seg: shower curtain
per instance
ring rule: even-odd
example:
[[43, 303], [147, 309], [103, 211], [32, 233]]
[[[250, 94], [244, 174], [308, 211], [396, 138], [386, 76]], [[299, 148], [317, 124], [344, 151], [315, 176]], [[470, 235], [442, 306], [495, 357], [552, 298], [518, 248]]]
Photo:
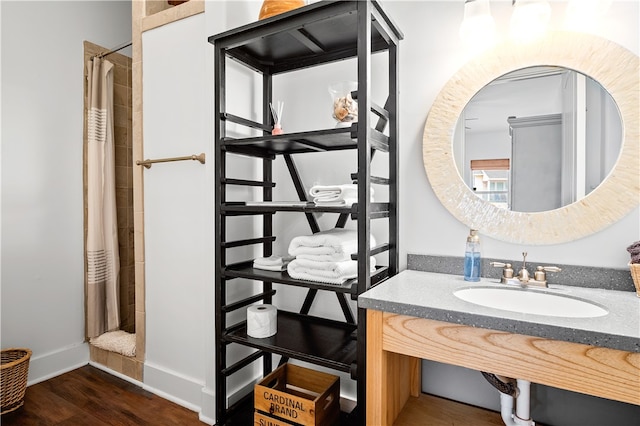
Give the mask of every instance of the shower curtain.
[[87, 157], [87, 241], [86, 245], [87, 273], [87, 337], [94, 338], [107, 331], [118, 329], [120, 324], [119, 305], [119, 260], [115, 192], [115, 174], [113, 126], [113, 64], [103, 58], [95, 57], [87, 62], [88, 88], [88, 111], [87, 126], [88, 134]]

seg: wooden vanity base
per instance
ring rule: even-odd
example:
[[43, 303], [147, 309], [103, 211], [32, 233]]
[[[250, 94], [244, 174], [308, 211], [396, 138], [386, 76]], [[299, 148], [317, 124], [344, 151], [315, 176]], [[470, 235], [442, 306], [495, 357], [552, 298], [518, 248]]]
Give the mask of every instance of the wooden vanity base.
[[392, 425], [410, 396], [419, 396], [421, 384], [420, 359], [426, 359], [525, 380], [558, 388], [633, 404], [640, 405], [640, 353], [636, 353], [479, 328], [372, 310], [367, 311], [367, 424]]

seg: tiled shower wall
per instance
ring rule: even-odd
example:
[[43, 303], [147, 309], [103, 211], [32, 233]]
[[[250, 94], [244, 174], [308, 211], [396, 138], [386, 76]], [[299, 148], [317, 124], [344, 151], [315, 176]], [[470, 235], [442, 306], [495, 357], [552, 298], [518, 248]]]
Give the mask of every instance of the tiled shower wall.
[[[132, 149], [132, 59], [117, 53], [108, 56], [108, 60], [114, 64], [114, 135], [115, 155], [116, 197], [120, 266], [120, 303], [121, 329], [131, 333], [135, 332], [135, 279], [133, 196]], [[85, 42], [84, 64], [86, 64], [92, 55], [109, 50], [91, 43]], [[86, 149], [84, 157], [85, 195], [84, 199], [85, 219], [85, 242], [87, 233], [86, 222]], [[87, 92], [86, 69], [85, 69], [85, 100]], [[86, 128], [84, 134], [86, 146]], [[87, 113], [85, 101], [85, 118]]]

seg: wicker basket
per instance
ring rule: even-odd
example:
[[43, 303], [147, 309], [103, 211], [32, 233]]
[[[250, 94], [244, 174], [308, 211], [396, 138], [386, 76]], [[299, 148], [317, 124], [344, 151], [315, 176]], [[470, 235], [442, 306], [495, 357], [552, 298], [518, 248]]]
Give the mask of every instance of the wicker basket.
[[640, 296], [640, 264], [635, 264], [629, 263], [629, 265], [634, 284], [636, 289], [636, 293], [639, 298]]
[[1, 370], [0, 383], [1, 405], [1, 414], [3, 414], [14, 411], [23, 405], [27, 381], [29, 364], [29, 360], [32, 354], [32, 350], [21, 348], [12, 348], [1, 351]]

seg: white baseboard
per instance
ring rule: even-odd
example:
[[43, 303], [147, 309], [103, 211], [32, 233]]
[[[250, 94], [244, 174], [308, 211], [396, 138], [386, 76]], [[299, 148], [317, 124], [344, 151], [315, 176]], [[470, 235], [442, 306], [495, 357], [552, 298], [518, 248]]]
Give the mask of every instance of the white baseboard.
[[203, 387], [201, 391], [202, 400], [201, 405], [201, 409], [199, 415], [199, 419], [200, 421], [210, 425], [214, 425], [216, 421], [215, 396], [215, 390], [205, 387]]
[[[98, 363], [89, 362], [89, 364], [108, 373], [127, 381], [135, 385], [160, 397], [168, 400], [182, 406], [199, 414], [199, 420], [204, 423], [211, 425], [215, 424], [215, 400], [213, 391], [209, 391], [205, 387], [201, 387], [202, 397], [201, 405], [193, 404], [192, 403], [160, 389], [149, 385], [122, 374]], [[168, 373], [164, 370], [159, 369], [158, 366], [154, 367], [156, 374], [156, 380], [161, 377], [164, 377], [164, 383], [170, 382], [174, 384], [176, 380], [182, 380], [184, 385], [185, 380], [174, 373], [170, 379], [167, 377]], [[186, 380], [190, 383], [194, 383], [194, 380]], [[158, 375], [158, 371], [164, 372]], [[147, 371], [145, 367], [145, 378]], [[189, 387], [192, 385], [186, 385]]]
[[29, 362], [29, 372], [27, 386], [33, 385], [76, 369], [89, 364], [89, 345], [84, 342], [77, 344], [44, 354], [36, 356], [32, 356]]
[[202, 395], [202, 390], [205, 384], [199, 380], [165, 368], [161, 366], [145, 362], [143, 375], [144, 379], [143, 388], [155, 394], [191, 410], [199, 413], [201, 411]]
[[227, 406], [230, 406], [234, 404], [239, 401], [254, 390], [255, 384], [262, 378], [257, 378], [250, 382], [228, 395], [227, 400]]
[[[216, 412], [215, 389], [204, 387], [202, 389], [202, 400], [199, 418], [202, 422], [212, 425], [216, 423]], [[254, 385], [259, 381], [256, 378], [255, 380], [230, 393], [227, 398], [226, 401], [227, 406], [233, 405], [248, 394], [253, 391]]]
[[133, 378], [123, 374], [108, 367], [102, 364], [93, 361], [89, 361], [89, 365], [101, 370], [121, 379], [131, 383], [139, 387], [143, 388], [143, 383]]

